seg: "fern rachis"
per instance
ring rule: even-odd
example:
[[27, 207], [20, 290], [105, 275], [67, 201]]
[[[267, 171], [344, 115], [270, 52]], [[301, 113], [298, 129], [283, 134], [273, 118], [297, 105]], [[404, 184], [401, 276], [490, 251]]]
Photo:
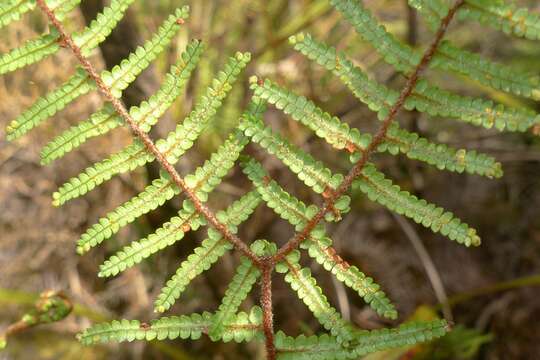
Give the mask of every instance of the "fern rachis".
[[[267, 79], [250, 78], [251, 100], [225, 141], [197, 170], [183, 178], [174, 166], [206, 130], [229, 94], [241, 82], [252, 55], [239, 52], [230, 57], [185, 119], [163, 139], [154, 142], [147, 133], [179, 95], [202, 55], [202, 42], [191, 42], [167, 75], [160, 91], [138, 106], [127, 110], [119, 99], [130, 83], [167, 47], [188, 16], [188, 6], [179, 9], [165, 21], [154, 36], [111, 70], [98, 73], [86, 56], [109, 34], [133, 0], [115, 0], [83, 31], [70, 37], [61, 22], [78, 1], [37, 0], [38, 7], [49, 17], [53, 31], [0, 58], [0, 74], [34, 63], [59, 50], [58, 40], [70, 50], [82, 65], [67, 82], [38, 101], [8, 126], [8, 139], [18, 138], [83, 95], [97, 89], [107, 101], [106, 106], [53, 140], [42, 152], [44, 164], [68, 153], [90, 138], [104, 134], [123, 124], [133, 131], [134, 143], [69, 180], [52, 197], [56, 206], [88, 192], [114, 176], [154, 161], [162, 167], [162, 175], [137, 195], [107, 214], [81, 236], [77, 249], [82, 254], [113, 236], [122, 228], [180, 194], [185, 197], [180, 212], [153, 233], [120, 249], [100, 266], [100, 277], [114, 276], [184, 238], [185, 233], [207, 226], [207, 238], [183, 261], [161, 291], [154, 305], [157, 313], [169, 310], [193, 279], [214, 265], [228, 250], [237, 249], [242, 257], [217, 312], [157, 318], [147, 325], [130, 319], [95, 325], [78, 335], [83, 344], [118, 341], [188, 338], [195, 340], [204, 334], [214, 341], [264, 341], [268, 359], [353, 359], [375, 351], [426, 341], [443, 335], [449, 330], [445, 320], [406, 324], [390, 329], [367, 331], [344, 319], [325, 296], [312, 271], [300, 262], [302, 250], [365, 300], [381, 316], [395, 320], [398, 312], [379, 285], [336, 252], [324, 222], [339, 222], [351, 209], [351, 186], [385, 207], [468, 247], [481, 244], [477, 231], [446, 210], [401, 189], [378, 170], [370, 157], [376, 152], [400, 153], [439, 169], [494, 178], [502, 177], [501, 164], [492, 156], [433, 142], [401, 127], [395, 120], [400, 110], [416, 110], [430, 117], [442, 116], [501, 131], [525, 132], [540, 124], [540, 116], [530, 109], [505, 107], [488, 100], [462, 96], [437, 87], [422, 77], [427, 68], [451, 71], [497, 89], [537, 100], [539, 83], [521, 72], [512, 77], [512, 69], [461, 49], [443, 39], [453, 18], [474, 19], [520, 37], [539, 40], [538, 17], [521, 8], [509, 17], [507, 13], [516, 9], [499, 1], [492, 4], [484, 0], [459, 0], [450, 6], [446, 0], [410, 0], [411, 5], [422, 9], [436, 36], [423, 53], [398, 40], [357, 0], [331, 0], [332, 4], [385, 61], [408, 79], [401, 93], [368, 77], [347, 55], [305, 33], [290, 38], [292, 47], [338, 77], [344, 85], [382, 121], [376, 134], [363, 133], [322, 109], [314, 102]], [[328, 334], [293, 338], [274, 330], [271, 281], [273, 271], [280, 273]], [[338, 150], [348, 152], [353, 166], [345, 175], [330, 170], [324, 163], [265, 124], [266, 103], [271, 104]], [[279, 248], [274, 242], [258, 239], [249, 244], [238, 236], [238, 229], [262, 202], [293, 227], [296, 234]], [[307, 205], [273, 181], [260, 163], [242, 153], [250, 141], [285, 164], [305, 185], [321, 197], [321, 206]], [[206, 202], [238, 160], [253, 188], [216, 215]], [[12, 0], [0, 7], [0, 28], [36, 7], [33, 1]], [[239, 309], [260, 278], [261, 304], [245, 312]]]

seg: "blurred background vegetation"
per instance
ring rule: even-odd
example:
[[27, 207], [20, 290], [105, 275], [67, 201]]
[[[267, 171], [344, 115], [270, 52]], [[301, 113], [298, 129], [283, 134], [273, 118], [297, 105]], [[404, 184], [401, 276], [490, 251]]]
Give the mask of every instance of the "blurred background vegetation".
[[[437, 272], [450, 304], [446, 311], [456, 325], [452, 333], [436, 343], [372, 355], [368, 359], [540, 359], [540, 291], [540, 214], [540, 146], [538, 138], [528, 134], [502, 134], [441, 119], [428, 122], [416, 112], [399, 115], [399, 123], [437, 141], [490, 153], [502, 162], [505, 175], [500, 181], [442, 172], [400, 157], [377, 155], [377, 162], [400, 186], [443, 206], [478, 229], [484, 245], [468, 250], [419, 227], [402, 222], [384, 209], [355, 194], [351, 213], [339, 224], [331, 225], [331, 233], [342, 256], [378, 281], [400, 310], [400, 321], [441, 316], [441, 297], [434, 293]], [[205, 230], [188, 234], [180, 243], [115, 278], [106, 281], [96, 276], [98, 265], [122, 245], [145, 236], [175, 213], [180, 204], [178, 199], [138, 221], [84, 258], [75, 254], [75, 240], [98, 217], [140, 191], [157, 173], [157, 168], [148, 165], [133, 176], [121, 176], [61, 208], [52, 208], [50, 196], [56, 187], [91, 163], [131, 142], [127, 129], [117, 129], [109, 136], [93, 140], [64, 159], [43, 169], [39, 164], [39, 150], [53, 135], [86, 118], [102, 104], [98, 94], [85, 96], [38, 130], [14, 144], [5, 141], [4, 126], [42, 95], [66, 79], [75, 67], [75, 60], [66, 49], [48, 60], [0, 78], [0, 329], [19, 319], [44, 289], [62, 290], [75, 305], [73, 314], [59, 323], [36, 328], [12, 338], [0, 359], [258, 359], [264, 354], [259, 344], [212, 344], [209, 340], [141, 343], [82, 348], [73, 335], [93, 322], [116, 318], [151, 319], [153, 299], [178, 265], [205, 236]], [[163, 0], [135, 2], [127, 17], [91, 59], [101, 68], [112, 67], [152, 33], [174, 8], [189, 3], [192, 15], [170, 51], [129, 88], [123, 99], [128, 106], [135, 105], [155, 91], [169, 66], [189, 39], [201, 38], [208, 47], [184, 95], [164, 117], [151, 136], [162, 137], [184, 117], [226, 59], [237, 50], [252, 52], [253, 59], [241, 86], [236, 86], [209, 130], [177, 167], [185, 175], [205, 160], [234, 125], [250, 96], [246, 77], [253, 74], [269, 78], [315, 101], [318, 105], [360, 129], [373, 132], [378, 125], [374, 115], [330, 74], [291, 49], [286, 38], [304, 30], [349, 53], [369, 75], [399, 90], [406, 80], [384, 63], [368, 44], [362, 42], [326, 0]], [[479, 25], [455, 23], [448, 36], [457, 43], [484, 56], [540, 74], [540, 46], [534, 42], [513, 39]], [[238, 259], [231, 253], [194, 282], [170, 313], [189, 313], [216, 309]], [[393, 34], [417, 47], [425, 46], [432, 35], [404, 0], [363, 0]], [[352, 293], [315, 264], [310, 264], [333, 304], [360, 327], [370, 329], [393, 324], [379, 318]], [[274, 279], [276, 326], [291, 334], [319, 332], [315, 319], [278, 276]], [[334, 170], [345, 173], [349, 165], [346, 155], [331, 151], [310, 132], [271, 108], [265, 120]], [[242, 239], [265, 238], [282, 244], [294, 230], [262, 207], [239, 229]], [[492, 98], [503, 103], [540, 109], [537, 104], [481, 87], [471, 81], [438, 73], [428, 74], [436, 84], [459, 93]], [[48, 29], [44, 17], [36, 11], [0, 32], [0, 52], [4, 52]], [[264, 155], [256, 146], [248, 150], [260, 158], [275, 178], [291, 192], [309, 203], [320, 201], [274, 158]], [[209, 199], [212, 209], [222, 209], [249, 185], [237, 168]], [[83, 0], [81, 10], [67, 21], [71, 29], [81, 28], [102, 8], [104, 0]], [[538, 0], [522, 0], [519, 4], [540, 12]], [[419, 241], [427, 249], [428, 259], [418, 251]], [[429, 278], [426, 270], [430, 261], [435, 265]]]

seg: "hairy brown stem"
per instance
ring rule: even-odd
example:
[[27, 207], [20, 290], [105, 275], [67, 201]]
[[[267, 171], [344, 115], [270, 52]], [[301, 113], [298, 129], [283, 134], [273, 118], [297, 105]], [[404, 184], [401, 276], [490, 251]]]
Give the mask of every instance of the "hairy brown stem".
[[261, 305], [263, 312], [263, 330], [265, 338], [265, 343], [267, 360], [276, 360], [276, 350], [274, 340], [273, 318], [272, 301], [272, 283], [271, 279], [273, 268], [273, 262], [270, 257], [263, 262], [263, 266], [261, 268], [262, 274], [261, 279]]
[[158, 149], [148, 134], [143, 131], [132, 118], [126, 108], [119, 99], [115, 98], [94, 67], [82, 53], [80, 48], [75, 44], [72, 38], [65, 30], [63, 26], [48, 6], [46, 5], [45, 0], [37, 0], [37, 3], [41, 10], [45, 13], [52, 24], [58, 31], [65, 46], [71, 49], [83, 68], [95, 82], [99, 90], [106, 99], [111, 103], [115, 110], [129, 126], [134, 134], [141, 140], [145, 147], [156, 159], [171, 177], [173, 181], [186, 195], [193, 203], [198, 213], [202, 214], [215, 229], [219, 231], [222, 235], [257, 266], [260, 267], [261, 261], [238, 236], [234, 234], [222, 223], [217, 219], [214, 213], [199, 200], [193, 191], [189, 188], [173, 166]]
[[385, 139], [389, 127], [404, 104], [406, 99], [410, 96], [419, 79], [420, 76], [427, 67], [434, 55], [439, 45], [447, 30], [448, 26], [458, 10], [463, 4], [465, 0], [457, 0], [444, 19], [443, 19], [434, 39], [425, 52], [421, 60], [410, 76], [396, 103], [392, 107], [389, 113], [381, 126], [366, 149], [362, 151], [362, 156], [351, 169], [336, 191], [332, 192], [330, 196], [325, 200], [325, 205], [321, 207], [320, 211], [311, 219], [303, 230], [299, 232], [278, 250], [277, 254], [274, 257], [274, 263], [283, 260], [285, 256], [298, 247], [300, 243], [304, 241], [311, 232], [324, 217], [327, 212], [331, 210], [336, 200], [345, 193], [349, 189], [353, 182], [361, 173], [371, 155]]

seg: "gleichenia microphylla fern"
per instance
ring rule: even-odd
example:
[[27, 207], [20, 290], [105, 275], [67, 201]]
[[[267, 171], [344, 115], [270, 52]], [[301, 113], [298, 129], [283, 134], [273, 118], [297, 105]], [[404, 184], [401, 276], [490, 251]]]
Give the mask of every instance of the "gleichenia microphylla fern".
[[[111, 70], [97, 73], [86, 58], [111, 32], [134, 0], [113, 0], [86, 29], [69, 36], [61, 23], [78, 4], [79, 0], [8, 0], [0, 3], [0, 29], [37, 7], [45, 12], [52, 24], [50, 31], [0, 56], [0, 74], [11, 72], [55, 54], [62, 46], [68, 47], [82, 64], [67, 81], [38, 100], [7, 126], [7, 138], [15, 141], [89, 91], [98, 90], [108, 99], [101, 109], [51, 140], [42, 150], [42, 164], [48, 164], [96, 137], [126, 124], [135, 132], [132, 144], [74, 176], [53, 194], [54, 206], [83, 195], [113, 177], [157, 160], [164, 171], [138, 194], [101, 218], [80, 237], [76, 251], [83, 254], [115, 235], [122, 228], [180, 194], [187, 196], [178, 213], [153, 233], [118, 250], [100, 266], [99, 277], [114, 276], [181, 240], [187, 232], [207, 226], [207, 237], [182, 261], [155, 301], [155, 312], [169, 311], [193, 280], [216, 263], [228, 250], [237, 249], [243, 254], [217, 312], [163, 317], [144, 323], [132, 319], [94, 325], [77, 336], [83, 344], [133, 340], [198, 339], [204, 334], [214, 341], [264, 341], [268, 359], [354, 359], [372, 352], [427, 341], [444, 335], [449, 330], [445, 320], [403, 324], [395, 328], [367, 331], [344, 319], [325, 295], [312, 270], [302, 265], [300, 249], [362, 298], [380, 316], [396, 320], [398, 312], [381, 287], [357, 267], [348, 263], [337, 252], [323, 222], [339, 222], [351, 209], [351, 197], [346, 194], [351, 186], [385, 207], [468, 247], [481, 244], [477, 232], [450, 212], [400, 188], [370, 161], [373, 151], [404, 155], [442, 170], [494, 178], [503, 176], [502, 166], [494, 157], [471, 150], [440, 144], [405, 129], [394, 120], [400, 109], [419, 111], [429, 118], [443, 117], [502, 131], [524, 132], [540, 125], [540, 116], [530, 109], [507, 107], [489, 100], [455, 94], [419, 78], [426, 67], [467, 77], [487, 87], [536, 100], [540, 99], [540, 79], [506, 65], [494, 62], [442, 39], [453, 17], [466, 21], [474, 20], [512, 35], [532, 40], [540, 40], [540, 16], [500, 0], [409, 0], [410, 5], [420, 10], [436, 38], [425, 52], [411, 47], [386, 30], [360, 0], [330, 0], [332, 4], [354, 28], [360, 37], [374, 48], [386, 62], [407, 78], [407, 86], [400, 92], [370, 78], [348, 55], [306, 33], [290, 37], [292, 47], [336, 76], [363, 103], [376, 114], [382, 125], [377, 134], [364, 133], [329, 113], [310, 100], [268, 79], [250, 78], [251, 100], [227, 138], [206, 161], [183, 179], [173, 167], [205, 131], [241, 80], [252, 55], [238, 52], [229, 58], [204, 92], [198, 96], [191, 112], [164, 138], [155, 143], [146, 135], [182, 92], [203, 55], [204, 44], [199, 39], [189, 42], [164, 78], [161, 88], [144, 102], [127, 110], [117, 100], [142, 71], [166, 49], [189, 15], [189, 7], [180, 8], [165, 20], [154, 36]], [[271, 275], [273, 271], [284, 274], [284, 279], [328, 333], [319, 335], [291, 337], [274, 328], [272, 317]], [[263, 117], [268, 103], [317, 135], [337, 151], [347, 151], [354, 168], [346, 174], [336, 172], [268, 126]], [[294, 228], [295, 236], [279, 249], [275, 242], [259, 239], [247, 245], [236, 235], [240, 227], [263, 202]], [[251, 141], [281, 161], [308, 187], [323, 198], [320, 206], [304, 204], [273, 180], [258, 161], [241, 153]], [[205, 205], [216, 189], [238, 162], [253, 187], [216, 215]], [[261, 304], [242, 312], [242, 304], [259, 281], [261, 285]]]

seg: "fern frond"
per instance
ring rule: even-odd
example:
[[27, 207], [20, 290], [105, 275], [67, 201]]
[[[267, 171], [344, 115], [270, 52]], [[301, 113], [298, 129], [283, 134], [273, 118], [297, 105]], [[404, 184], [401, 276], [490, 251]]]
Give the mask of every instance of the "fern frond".
[[49, 93], [44, 97], [39, 98], [31, 107], [26, 110], [8, 125], [6, 129], [6, 138], [11, 141], [20, 138], [36, 126], [66, 107], [70, 103], [79, 97], [96, 88], [94, 84], [90, 82], [86, 73], [83, 69], [78, 68], [73, 76], [72, 76], [59, 87]]
[[352, 344], [356, 356], [361, 356], [381, 350], [394, 348], [426, 342], [444, 336], [449, 330], [446, 320], [433, 320], [422, 322], [411, 322], [403, 324], [396, 328], [385, 329], [366, 331], [367, 330], [360, 331]]
[[[431, 64], [432, 66], [462, 74], [477, 81], [481, 84], [503, 91], [517, 95], [531, 98], [536, 100], [540, 100], [540, 78], [532, 74], [528, 74], [514, 67], [501, 64], [487, 59], [479, 55], [460, 48], [450, 42], [445, 40], [440, 45], [435, 54]], [[448, 4], [437, 0], [409, 0], [409, 4], [418, 10], [423, 16], [434, 32], [439, 27], [441, 19], [445, 17], [449, 10]]]
[[[242, 257], [235, 273], [227, 289], [220, 305], [213, 319], [214, 321], [209, 330], [209, 335], [212, 340], [216, 341], [221, 338], [224, 331], [226, 323], [230, 323], [241, 304], [251, 291], [253, 286], [261, 274], [260, 270], [246, 257]], [[255, 251], [257, 256], [272, 256], [277, 249], [275, 244], [271, 244], [263, 240], [258, 240], [252, 244], [251, 249]]]
[[41, 35], [40, 37], [26, 41], [25, 44], [20, 47], [15, 48], [4, 54], [0, 55], [0, 75], [8, 73], [37, 62], [48, 56], [57, 52], [60, 48], [58, 32], [53, 28], [49, 34]]
[[[53, 28], [50, 33], [28, 41], [23, 45], [14, 49], [7, 53], [0, 56], [0, 75], [10, 72], [37, 62], [52, 54], [56, 53], [60, 48], [60, 37], [57, 31]], [[128, 7], [134, 0], [114, 0], [109, 7], [106, 7], [88, 27], [80, 33], [74, 34], [74, 40], [80, 47], [84, 54], [87, 55], [104, 40], [110, 33], [114, 27], [123, 16]], [[64, 6], [58, 10], [63, 14], [67, 13], [77, 6], [80, 0], [64, 0]], [[58, 14], [57, 10], [54, 14]]]
[[278, 134], [273, 132], [269, 127], [265, 127], [261, 119], [249, 116], [247, 120], [241, 123], [239, 127], [254, 142], [259, 144], [270, 153], [274, 155], [293, 171], [298, 177], [302, 181], [317, 193], [322, 194], [328, 189], [335, 191], [343, 179], [343, 174], [334, 174], [320, 161], [315, 160], [312, 156], [291, 144], [285, 139]]
[[325, 242], [318, 240], [308, 239], [300, 246], [308, 250], [308, 254], [327, 270], [331, 272], [339, 281], [344, 283], [348, 287], [357, 292], [360, 297], [381, 316], [391, 319], [396, 319], [398, 314], [394, 306], [387, 297], [380, 287], [372, 278], [367, 276], [355, 266], [351, 266], [346, 262], [336, 253], [335, 249], [328, 245], [329, 241]]
[[[181, 25], [176, 20], [188, 17], [188, 6], [178, 10], [166, 20], [153, 38], [145, 43], [144, 47], [139, 47], [118, 65], [110, 71], [102, 71], [101, 76], [106, 85], [109, 86], [114, 96], [120, 97], [122, 92], [157, 56], [170, 41]], [[35, 104], [24, 112], [7, 127], [7, 139], [12, 140], [20, 137], [39, 124], [55, 114], [77, 98], [85, 94], [91, 90], [95, 89], [95, 84], [91, 82], [84, 70], [79, 69], [76, 74], [59, 87], [45, 97], [37, 100]]]
[[332, 307], [323, 293], [321, 288], [317, 284], [315, 279], [311, 274], [310, 269], [301, 267], [299, 263], [300, 253], [296, 250], [289, 254], [283, 262], [277, 264], [276, 269], [277, 272], [286, 272], [285, 281], [290, 284], [291, 288], [297, 292], [298, 296], [306, 305], [311, 311], [323, 327], [336, 337], [339, 343], [345, 346], [355, 337], [354, 333], [355, 331], [352, 325], [343, 319], [336, 309]]
[[[500, 104], [495, 104], [491, 101], [469, 97], [459, 96], [428, 84], [425, 80], [419, 81], [412, 94], [405, 102], [405, 108], [409, 110], [415, 109], [421, 112], [425, 112], [432, 116], [450, 117], [479, 126], [490, 128], [494, 127], [500, 131], [504, 130], [524, 132], [534, 125], [540, 123], [540, 116], [530, 110], [523, 108], [507, 108]], [[294, 44], [294, 48], [334, 73], [354, 94], [361, 101], [367, 104], [370, 109], [377, 112], [379, 119], [384, 119], [399, 96], [398, 92], [372, 80], [349, 60], [343, 52], [337, 52], [336, 49], [313, 39], [310, 34], [301, 34], [291, 37], [290, 41]], [[403, 54], [404, 59], [399, 60], [400, 65], [411, 59]]]
[[514, 4], [500, 0], [467, 0], [459, 13], [460, 17], [468, 19], [476, 20], [484, 25], [493, 27], [504, 32], [504, 33], [532, 40], [540, 40], [540, 15], [532, 12], [525, 8], [519, 8]]
[[[192, 280], [204, 271], [208, 270], [226, 251], [232, 249], [232, 245], [217, 231], [212, 228], [208, 229], [208, 238], [202, 241], [202, 245], [194, 249], [193, 253], [184, 260], [171, 279], [166, 284], [161, 291], [156, 304], [156, 308], [158, 312], [162, 312], [168, 309], [174, 301], [173, 299], [178, 299], [183, 292]], [[221, 211], [217, 213], [217, 217], [221, 222], [227, 226], [232, 233], [236, 233], [238, 225], [246, 220], [259, 204], [261, 199], [256, 191], [251, 191], [235, 202], [225, 211]]]
[[[249, 61], [251, 56], [247, 53], [237, 53], [235, 57], [231, 57], [226, 65], [213, 82], [213, 86], [207, 89], [206, 95], [201, 98], [193, 110], [175, 130], [169, 133], [167, 137], [156, 142], [156, 145], [172, 165], [192, 146], [194, 142], [209, 123], [226, 96], [232, 88], [232, 84]], [[57, 206], [62, 204], [69, 200], [83, 195], [100, 184], [108, 180], [115, 175], [132, 170], [154, 160], [154, 156], [147, 152], [141, 141], [137, 140], [134, 143], [104, 160], [88, 168], [77, 177], [71, 179], [59, 188], [58, 192], [53, 194], [53, 203]]]
[[[354, 290], [380, 315], [392, 319], [397, 318], [397, 312], [384, 292], [380, 290], [380, 286], [354, 266], [350, 266], [340, 258], [330, 246], [333, 241], [322, 231], [316, 231], [314, 236], [310, 234], [300, 246], [308, 250], [309, 255], [313, 258], [327, 270], [333, 273], [339, 281], [343, 282], [349, 287]], [[301, 231], [309, 221], [319, 210], [316, 206], [312, 205], [308, 207], [302, 202], [288, 193], [275, 181], [270, 179], [260, 164], [254, 160], [243, 160], [244, 171], [253, 183], [267, 205], [285, 220], [295, 226], [295, 231]], [[338, 201], [336, 206], [340, 206]]]
[[392, 211], [410, 218], [435, 232], [438, 232], [452, 240], [456, 241], [467, 246], [478, 246], [480, 243], [480, 239], [475, 229], [471, 228], [465, 223], [462, 222], [450, 212], [415, 196], [406, 191], [402, 190], [390, 180], [385, 178], [384, 174], [376, 169], [374, 165], [368, 164], [364, 168], [359, 178], [354, 182], [353, 186], [361, 190], [371, 200], [377, 202]]
[[[168, 174], [162, 173], [161, 177], [155, 180], [140, 193], [102, 218], [82, 235], [78, 243], [77, 252], [83, 253], [107, 239], [120, 230], [124, 226], [132, 222], [138, 217], [151, 211], [162, 205], [180, 192]], [[201, 201], [206, 201], [209, 193], [218, 185], [234, 164], [241, 151], [248, 141], [239, 131], [235, 131], [229, 138], [202, 166], [197, 168], [195, 172], [185, 177], [185, 182]], [[107, 272], [110, 274], [114, 274], [130, 266], [164, 247], [173, 243], [183, 237], [183, 233], [176, 230], [190, 223], [195, 210], [192, 205], [186, 206], [185, 202], [184, 207], [185, 213], [181, 212], [180, 217], [176, 217], [156, 232], [147, 238], [128, 246], [110, 261], [106, 266], [111, 267]]]
[[[87, 56], [102, 42], [107, 38], [116, 26], [123, 18], [127, 10], [134, 0], [111, 0], [109, 6], [105, 7], [101, 13], [97, 14], [96, 18], [84, 29], [80, 32], [73, 34], [73, 39], [75, 43], [82, 51], [83, 55]], [[189, 9], [183, 9], [184, 12]]]
[[275, 340], [275, 344], [277, 352], [277, 359], [282, 360], [336, 360], [353, 359], [357, 358], [351, 351], [346, 349], [338, 342], [336, 338], [327, 334], [323, 334], [319, 336], [314, 335], [310, 336], [301, 335], [295, 338], [286, 335], [280, 330], [276, 335]]
[[362, 331], [358, 332], [357, 336], [349, 346], [344, 346], [339, 343], [335, 337], [324, 334], [320, 336], [313, 336], [307, 337], [303, 335], [295, 338], [287, 336], [281, 332], [276, 333], [276, 346], [278, 353], [278, 359], [292, 359], [296, 360], [305, 359], [335, 360], [348, 359], [355, 359], [373, 352], [426, 342], [436, 338], [442, 337], [448, 330], [448, 324], [443, 320], [434, 320], [427, 322], [414, 322], [406, 323], [396, 328], [367, 331]]
[[[266, 79], [261, 85], [252, 81], [252, 88], [256, 96], [260, 97], [308, 127], [334, 147], [338, 149], [345, 148], [352, 152], [365, 149], [372, 139], [371, 134], [362, 134], [355, 128], [351, 128], [336, 117], [329, 114], [318, 107], [312, 102], [303, 97], [282, 88]], [[425, 162], [438, 168], [461, 173], [465, 171], [469, 173], [492, 177], [502, 177], [501, 164], [495, 161], [493, 157], [473, 151], [467, 151], [463, 149], [458, 150], [442, 144], [435, 144], [424, 138], [400, 128], [397, 124], [392, 124], [389, 130], [385, 141], [377, 150], [382, 151], [388, 151], [394, 155], [401, 152], [410, 158]], [[371, 88], [377, 88], [376, 84], [365, 76], [362, 82], [364, 86], [357, 88], [362, 92], [369, 93]], [[341, 74], [342, 79], [348, 78], [347, 83], [351, 78]], [[372, 96], [376, 96], [377, 91], [374, 91]], [[357, 76], [363, 76], [359, 72]], [[369, 98], [369, 94], [364, 99]]]
[[[158, 92], [138, 106], [134, 106], [129, 110], [130, 115], [141, 129], [148, 132], [151, 128], [171, 105], [181, 93], [199, 59], [204, 47], [200, 41], [196, 40], [189, 44], [176, 64], [172, 66]], [[111, 104], [107, 103], [101, 110], [91, 115], [89, 119], [73, 126], [47, 144], [41, 152], [41, 164], [47, 164], [79, 146], [91, 138], [105, 133], [123, 124], [121, 117], [116, 113]]]
[[[78, 340], [84, 345], [91, 345], [110, 342], [130, 342], [136, 340], [145, 340], [150, 341], [155, 339], [160, 340], [171, 339], [189, 339], [196, 340], [200, 338], [202, 334], [206, 334], [213, 321], [213, 315], [205, 311], [204, 313], [169, 317], [165, 317], [153, 320], [149, 324], [143, 323], [137, 320], [115, 320], [109, 323], [105, 323], [97, 324], [85, 330], [77, 335]], [[258, 334], [261, 322], [260, 308], [254, 306], [249, 314], [242, 312], [238, 313], [226, 326], [226, 332], [225, 336], [238, 342], [251, 340]]]
[[169, 16], [167, 20], [162, 24], [155, 35], [141, 47], [139, 47], [118, 65], [114, 66], [112, 70], [102, 72], [101, 77], [106, 85], [110, 88], [111, 92], [115, 97], [120, 98], [123, 90], [132, 82], [135, 80], [136, 76], [142, 72], [164, 49], [169, 44], [173, 37], [179, 29], [181, 24], [180, 20], [186, 19], [189, 14], [189, 7], [185, 6], [175, 11], [175, 14]]
[[[18, 21], [26, 12], [33, 10], [36, 6], [35, 0], [3, 0], [3, 4], [0, 4], [0, 29], [13, 21]], [[47, 6], [54, 12], [56, 17], [60, 20], [64, 19], [68, 13], [72, 11], [80, 2], [82, 0], [46, 0]]]

